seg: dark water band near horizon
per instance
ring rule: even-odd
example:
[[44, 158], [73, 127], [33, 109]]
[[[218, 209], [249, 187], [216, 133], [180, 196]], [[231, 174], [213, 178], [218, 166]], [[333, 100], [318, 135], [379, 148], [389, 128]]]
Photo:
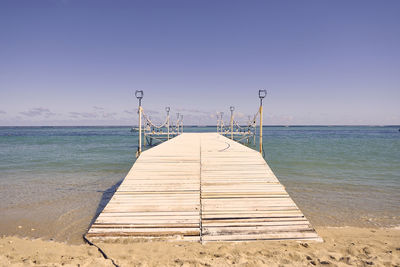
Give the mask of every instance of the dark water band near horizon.
[[[133, 164], [137, 147], [137, 133], [130, 133], [130, 127], [102, 127], [0, 127], [0, 234], [24, 236], [76, 243], [82, 242], [81, 238], [95, 216], [105, 203], [100, 201], [110, 197]], [[295, 127], [269, 126], [264, 128], [264, 140], [265, 158], [277, 177], [285, 186], [291, 196], [314, 226], [394, 227], [400, 225], [400, 137], [399, 126], [309, 126]], [[184, 132], [216, 132], [216, 127], [186, 127]]]

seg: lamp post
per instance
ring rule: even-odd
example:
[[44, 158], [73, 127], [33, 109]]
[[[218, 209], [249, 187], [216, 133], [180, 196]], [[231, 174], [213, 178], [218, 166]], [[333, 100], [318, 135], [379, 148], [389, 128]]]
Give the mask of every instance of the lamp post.
[[140, 156], [140, 155], [142, 151], [142, 120], [141, 122], [142, 114], [142, 110], [141, 101], [143, 97], [144, 94], [142, 90], [136, 90], [135, 93], [136, 98], [139, 100], [139, 110], [138, 108], [139, 118], [138, 122], [139, 126], [139, 143], [138, 148], [137, 157]]
[[167, 113], [167, 140], [169, 140], [169, 131], [170, 117], [169, 118], [170, 107], [166, 107], [165, 109]]
[[263, 139], [262, 135], [263, 131], [262, 125], [263, 119], [263, 100], [266, 96], [267, 95], [267, 91], [265, 90], [259, 90], [260, 106], [259, 113], [260, 111], [260, 130], [259, 145], [260, 153], [262, 153], [262, 148], [263, 144], [262, 143]]
[[235, 108], [232, 106], [230, 106], [231, 116], [230, 122], [231, 126], [231, 138], [233, 141], [233, 113]]

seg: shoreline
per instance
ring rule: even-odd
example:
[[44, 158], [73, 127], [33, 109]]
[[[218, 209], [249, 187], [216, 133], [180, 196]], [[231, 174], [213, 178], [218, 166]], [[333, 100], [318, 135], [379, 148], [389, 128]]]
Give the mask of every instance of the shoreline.
[[[161, 265], [166, 266], [225, 266], [232, 265], [243, 266], [248, 265], [257, 266], [261, 265], [276, 266], [280, 265], [291, 266], [341, 266], [350, 265], [365, 266], [375, 265], [382, 266], [400, 266], [400, 226], [392, 228], [364, 228], [343, 226], [345, 227], [316, 227], [317, 232], [325, 241], [321, 243], [313, 242], [277, 241], [263, 241], [228, 243], [207, 243], [203, 245], [193, 242], [176, 242], [121, 240], [102, 242], [95, 242], [104, 252], [120, 266], [134, 266], [138, 265], [151, 266]], [[64, 264], [91, 266], [113, 266], [110, 260], [105, 260], [96, 247], [87, 244], [75, 245], [58, 242], [24, 238], [13, 236], [2, 236], [0, 240], [0, 266], [43, 265], [60, 266]]]

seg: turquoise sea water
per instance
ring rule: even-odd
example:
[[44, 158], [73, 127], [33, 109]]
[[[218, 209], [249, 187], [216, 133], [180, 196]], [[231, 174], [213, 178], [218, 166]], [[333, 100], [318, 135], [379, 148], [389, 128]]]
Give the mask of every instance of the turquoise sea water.
[[[137, 134], [130, 133], [130, 127], [0, 127], [0, 234], [40, 237], [72, 242], [78, 242], [98, 210], [101, 199], [110, 196], [120, 181], [124, 178], [134, 161], [137, 147]], [[338, 127], [264, 127], [264, 144], [265, 158], [281, 182], [298, 205], [315, 226], [343, 226], [388, 227], [400, 225], [400, 127]], [[216, 132], [216, 127], [185, 127], [186, 132]]]

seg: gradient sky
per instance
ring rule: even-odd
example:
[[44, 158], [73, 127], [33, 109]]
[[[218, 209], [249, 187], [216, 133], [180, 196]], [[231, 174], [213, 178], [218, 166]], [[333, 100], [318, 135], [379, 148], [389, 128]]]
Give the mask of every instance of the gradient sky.
[[230, 105], [236, 106], [239, 121], [256, 112], [258, 107], [258, 89], [268, 89], [264, 112], [264, 124], [325, 124], [370, 124], [377, 125], [400, 124], [400, 1], [233, 1], [15, 1], [1, 0], [0, 5], [0, 125], [132, 125], [137, 123], [135, 89], [144, 89], [143, 107], [155, 120], [160, 122], [165, 106], [170, 106], [173, 114], [178, 111], [184, 114], [185, 124], [215, 124], [215, 111], [223, 111], [228, 114]]

